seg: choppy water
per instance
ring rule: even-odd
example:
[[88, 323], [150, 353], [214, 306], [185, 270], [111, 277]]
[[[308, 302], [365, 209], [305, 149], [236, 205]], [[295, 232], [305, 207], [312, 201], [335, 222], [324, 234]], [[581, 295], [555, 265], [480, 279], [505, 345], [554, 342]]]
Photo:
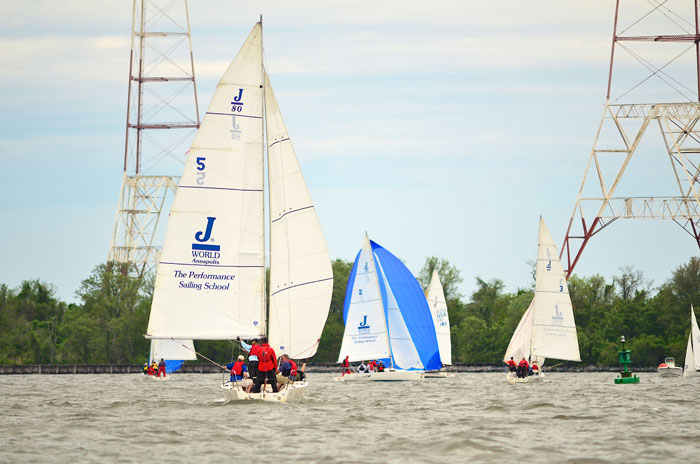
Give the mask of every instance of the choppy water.
[[313, 374], [302, 404], [223, 403], [219, 375], [179, 374], [171, 382], [155, 382], [136, 375], [33, 375], [0, 377], [0, 462], [154, 462], [394, 463], [503, 462], [509, 460], [528, 462], [612, 463], [617, 462], [700, 462], [700, 380], [662, 379], [655, 374], [641, 374], [640, 385], [613, 385], [614, 373], [549, 374], [547, 383], [507, 385], [502, 374], [482, 373], [408, 383], [335, 383], [331, 374]]

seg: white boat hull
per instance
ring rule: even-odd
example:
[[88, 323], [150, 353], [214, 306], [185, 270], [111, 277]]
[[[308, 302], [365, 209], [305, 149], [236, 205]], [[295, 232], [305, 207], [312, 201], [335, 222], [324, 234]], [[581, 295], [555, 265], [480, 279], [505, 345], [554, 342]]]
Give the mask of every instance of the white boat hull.
[[506, 375], [506, 380], [510, 383], [531, 383], [538, 382], [542, 381], [544, 377], [544, 373], [540, 372], [537, 374], [532, 374], [534, 375], [518, 378], [516, 372], [508, 372]]
[[700, 377], [700, 371], [692, 369], [693, 370], [689, 369], [683, 371], [683, 377]]
[[427, 371], [429, 372], [425, 372], [424, 378], [443, 378], [454, 377], [455, 375], [456, 374], [445, 372], [447, 371]]
[[169, 381], [171, 380], [171, 376], [166, 374], [165, 376], [161, 376], [161, 377], [155, 375], [151, 375], [145, 374], [141, 374], [142, 379], [150, 379], [154, 381]]
[[658, 373], [659, 373], [661, 377], [677, 377], [682, 375], [682, 368], [680, 367], [659, 367], [658, 369]]
[[234, 383], [227, 382], [222, 385], [225, 395], [225, 402], [242, 401], [261, 401], [279, 403], [287, 402], [290, 403], [295, 403], [299, 402], [303, 399], [304, 391], [307, 385], [307, 381], [298, 381], [281, 387], [279, 393], [272, 392], [271, 386], [267, 385], [267, 388], [259, 393], [247, 393], [242, 385]]
[[392, 370], [394, 369], [381, 372], [366, 373], [362, 374], [356, 373], [346, 374], [342, 376], [335, 377], [334, 381], [340, 381], [342, 382], [349, 381], [420, 381], [424, 380], [425, 371], [414, 371]]

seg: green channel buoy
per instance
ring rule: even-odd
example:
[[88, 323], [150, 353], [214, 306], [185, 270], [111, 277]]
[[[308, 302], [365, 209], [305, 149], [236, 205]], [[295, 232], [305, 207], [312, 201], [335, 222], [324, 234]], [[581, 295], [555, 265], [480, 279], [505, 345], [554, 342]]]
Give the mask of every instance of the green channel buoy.
[[628, 366], [631, 362], [631, 354], [630, 350], [625, 350], [625, 337], [621, 335], [622, 350], [618, 351], [619, 357], [619, 363], [623, 365], [623, 370], [619, 373], [618, 377], [614, 379], [615, 384], [635, 384], [639, 383], [640, 379], [637, 375], [633, 375], [631, 371], [629, 371]]

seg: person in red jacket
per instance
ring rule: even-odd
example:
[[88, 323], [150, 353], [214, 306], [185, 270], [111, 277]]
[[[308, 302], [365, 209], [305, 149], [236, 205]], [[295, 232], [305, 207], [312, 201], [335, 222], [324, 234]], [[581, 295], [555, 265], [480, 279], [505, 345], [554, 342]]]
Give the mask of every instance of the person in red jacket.
[[512, 356], [508, 362], [507, 360], [507, 364], [510, 372], [512, 372], [516, 371], [516, 364], [513, 357]]
[[163, 378], [164, 377], [166, 377], [166, 364], [162, 357], [158, 365], [158, 372], [157, 376], [160, 377], [162, 373]]
[[349, 356], [345, 356], [347, 357], [343, 360], [342, 366], [343, 364], [343, 371], [342, 375], [349, 374], [351, 373], [350, 368]]
[[525, 378], [527, 375], [529, 369], [529, 365], [526, 359], [525, 360], [524, 356], [518, 364], [517, 375], [518, 378]]
[[256, 376], [252, 391], [252, 393], [259, 393], [263, 384], [267, 381], [272, 387], [273, 392], [279, 392], [276, 378], [277, 362], [277, 358], [273, 348], [269, 345], [266, 336], [260, 339], [260, 346], [258, 354], [258, 375]]

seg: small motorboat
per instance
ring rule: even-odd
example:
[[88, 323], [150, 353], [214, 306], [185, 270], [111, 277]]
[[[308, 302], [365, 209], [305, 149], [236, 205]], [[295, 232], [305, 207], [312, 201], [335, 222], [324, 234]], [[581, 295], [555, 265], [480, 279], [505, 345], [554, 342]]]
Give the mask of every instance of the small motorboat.
[[675, 359], [672, 357], [666, 357], [664, 362], [659, 365], [657, 370], [661, 377], [676, 377], [682, 375], [682, 368], [675, 365]]

